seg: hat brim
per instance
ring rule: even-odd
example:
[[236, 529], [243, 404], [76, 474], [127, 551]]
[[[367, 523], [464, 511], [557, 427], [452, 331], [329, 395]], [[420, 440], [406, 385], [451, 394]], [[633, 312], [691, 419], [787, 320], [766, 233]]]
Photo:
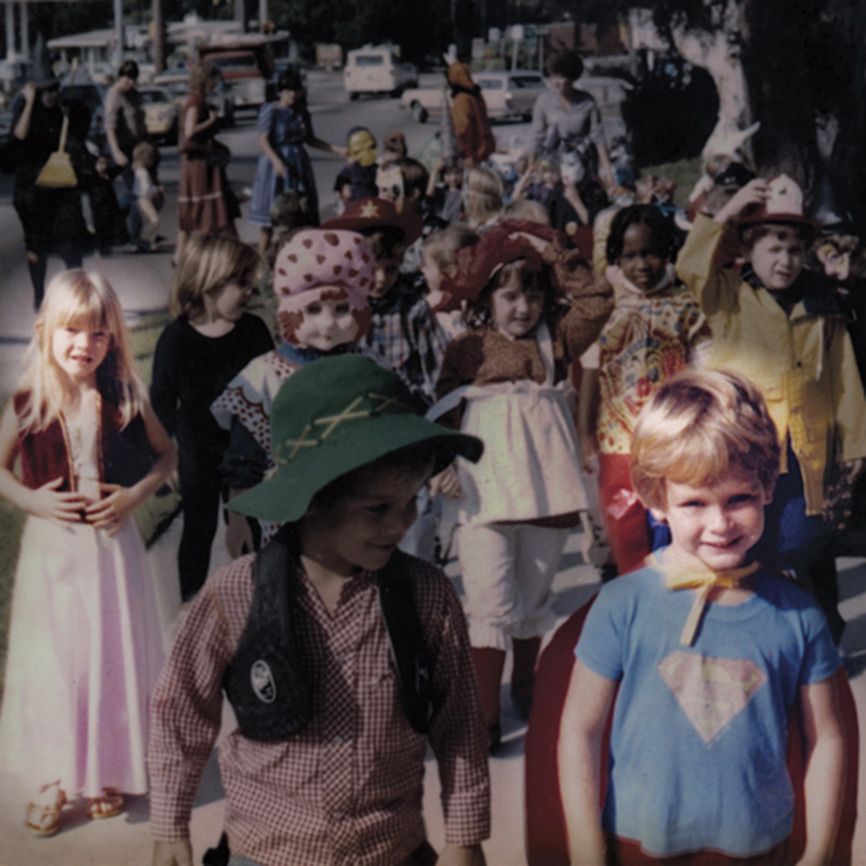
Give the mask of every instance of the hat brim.
[[767, 214], [757, 213], [757, 214], [741, 216], [737, 221], [737, 225], [741, 227], [764, 223], [781, 224], [792, 224], [801, 225], [816, 231], [820, 228], [818, 223], [800, 214], [789, 213], [779, 213]]
[[405, 245], [410, 245], [420, 237], [423, 229], [423, 220], [417, 215], [403, 213], [392, 219], [374, 217], [366, 218], [342, 215], [329, 220], [320, 227], [324, 229], [345, 229], [360, 232], [367, 230], [379, 228], [392, 228], [403, 232]]
[[438, 471], [459, 455], [475, 463], [480, 457], [484, 447], [483, 442], [476, 437], [456, 432], [411, 413], [383, 413], [368, 419], [357, 437], [322, 441], [313, 449], [316, 453], [302, 452], [292, 461], [278, 467], [272, 475], [254, 487], [232, 499], [228, 505], [231, 510], [263, 520], [279, 523], [298, 521], [306, 512], [315, 494], [340, 477], [401, 449], [426, 441], [449, 457], [446, 464], [437, 466]]

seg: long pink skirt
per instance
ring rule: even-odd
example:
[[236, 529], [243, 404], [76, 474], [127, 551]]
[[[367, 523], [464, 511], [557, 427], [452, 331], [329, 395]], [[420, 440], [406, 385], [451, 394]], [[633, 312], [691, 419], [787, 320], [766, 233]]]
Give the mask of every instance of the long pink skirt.
[[138, 530], [132, 519], [113, 537], [84, 524], [71, 524], [30, 517], [24, 529], [14, 591], [3, 703], [0, 713], [0, 765], [32, 790], [58, 778], [68, 795], [98, 796], [106, 785], [131, 795], [147, 792], [145, 760], [148, 700], [163, 660], [163, 645], [157, 613], [153, 581]]

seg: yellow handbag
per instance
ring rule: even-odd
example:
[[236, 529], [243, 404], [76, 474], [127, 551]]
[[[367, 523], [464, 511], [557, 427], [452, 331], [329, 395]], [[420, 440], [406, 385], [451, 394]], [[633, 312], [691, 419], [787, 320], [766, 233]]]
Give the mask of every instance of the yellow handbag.
[[69, 154], [65, 151], [65, 147], [68, 130], [68, 116], [64, 114], [58, 150], [50, 154], [49, 158], [41, 170], [35, 182], [36, 187], [57, 189], [77, 187], [78, 181]]

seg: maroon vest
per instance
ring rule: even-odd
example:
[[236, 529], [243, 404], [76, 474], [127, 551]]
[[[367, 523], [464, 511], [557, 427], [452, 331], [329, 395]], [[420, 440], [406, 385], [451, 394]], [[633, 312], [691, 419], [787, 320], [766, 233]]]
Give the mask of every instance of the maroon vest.
[[[153, 462], [153, 455], [149, 445], [143, 420], [139, 414], [121, 431], [121, 417], [118, 408], [106, 399], [100, 399], [98, 462], [100, 477], [103, 481], [130, 486], [146, 474]], [[67, 431], [61, 418], [56, 420], [38, 432], [19, 433], [19, 452], [23, 484], [33, 490], [58, 477], [63, 477], [62, 491], [74, 490], [75, 482]], [[21, 417], [29, 398], [29, 392], [19, 392], [13, 397], [16, 414]]]

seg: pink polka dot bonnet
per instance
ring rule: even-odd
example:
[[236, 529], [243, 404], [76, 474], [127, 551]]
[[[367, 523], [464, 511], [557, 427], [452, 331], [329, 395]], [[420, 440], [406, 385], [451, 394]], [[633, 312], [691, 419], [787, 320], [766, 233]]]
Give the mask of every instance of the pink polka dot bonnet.
[[330, 229], [304, 229], [293, 235], [279, 251], [274, 266], [273, 288], [281, 311], [300, 311], [312, 300], [310, 293], [323, 287], [338, 286], [344, 290], [352, 311], [364, 309], [374, 280], [374, 256], [365, 238], [356, 232]]

